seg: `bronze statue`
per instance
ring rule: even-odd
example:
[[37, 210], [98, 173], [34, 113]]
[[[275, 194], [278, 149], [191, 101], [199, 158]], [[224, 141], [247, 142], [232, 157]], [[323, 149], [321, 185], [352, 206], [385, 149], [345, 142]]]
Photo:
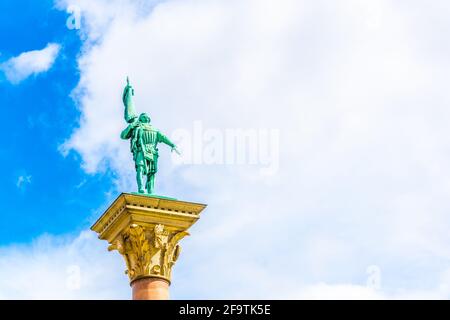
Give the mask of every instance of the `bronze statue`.
[[[145, 113], [141, 113], [138, 118], [132, 99], [134, 91], [127, 77], [127, 84], [124, 89], [123, 96], [123, 102], [125, 107], [124, 116], [125, 120], [128, 124], [127, 128], [121, 132], [121, 139], [130, 139], [130, 147], [133, 157], [135, 163], [137, 184], [139, 193], [154, 194], [154, 189], [155, 175], [157, 171], [158, 157], [158, 143], [163, 143], [171, 147], [171, 151], [179, 153], [174, 143], [157, 129], [150, 125], [151, 118]], [[144, 184], [144, 175], [147, 181]]]

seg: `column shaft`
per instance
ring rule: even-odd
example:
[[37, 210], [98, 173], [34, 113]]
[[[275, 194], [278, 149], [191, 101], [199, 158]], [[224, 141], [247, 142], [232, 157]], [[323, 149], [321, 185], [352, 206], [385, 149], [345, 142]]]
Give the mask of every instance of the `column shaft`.
[[169, 282], [165, 279], [150, 277], [146, 277], [148, 278], [144, 278], [136, 280], [131, 283], [132, 291], [132, 300], [169, 300]]

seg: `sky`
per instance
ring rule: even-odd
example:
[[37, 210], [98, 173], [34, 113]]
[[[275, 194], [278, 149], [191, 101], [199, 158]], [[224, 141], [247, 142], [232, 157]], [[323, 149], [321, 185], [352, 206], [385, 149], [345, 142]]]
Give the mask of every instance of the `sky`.
[[447, 79], [450, 72], [448, 36], [450, 5], [447, 1], [343, 1], [189, 0], [146, 1], [102, 0], [8, 1], [0, 2], [0, 101], [3, 109], [4, 137], [0, 150], [0, 299], [130, 299], [130, 292], [123, 259], [88, 229], [121, 192], [135, 191], [134, 168], [128, 143], [119, 137], [125, 126], [121, 94], [128, 75], [135, 89], [135, 101], [138, 112], [147, 112], [156, 126], [179, 145], [182, 154], [179, 158], [161, 145], [156, 189], [158, 194], [209, 205], [182, 243], [183, 251], [173, 271], [171, 295], [174, 299], [252, 298], [261, 299], [448, 299], [450, 295], [450, 207], [448, 200], [450, 193], [450, 139]]

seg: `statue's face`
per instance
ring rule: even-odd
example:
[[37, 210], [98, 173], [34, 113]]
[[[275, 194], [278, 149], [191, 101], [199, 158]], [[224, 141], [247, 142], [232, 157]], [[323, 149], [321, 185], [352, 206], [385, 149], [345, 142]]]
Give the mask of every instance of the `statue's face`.
[[142, 113], [139, 118], [139, 121], [142, 123], [148, 123], [150, 122], [150, 118], [147, 114], [143, 113]]

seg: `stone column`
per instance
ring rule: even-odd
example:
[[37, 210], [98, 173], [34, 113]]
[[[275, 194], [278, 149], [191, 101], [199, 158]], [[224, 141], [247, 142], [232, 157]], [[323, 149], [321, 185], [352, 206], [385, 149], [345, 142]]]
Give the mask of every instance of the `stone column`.
[[178, 242], [190, 233], [186, 232], [199, 218], [199, 214], [207, 205], [148, 195], [122, 193], [90, 229], [99, 234], [99, 238], [108, 241], [110, 245], [108, 250], [117, 250], [124, 258], [126, 265], [126, 273], [129, 278], [132, 289], [132, 298], [138, 300], [153, 300], [168, 299], [172, 268], [180, 254], [181, 248]]

